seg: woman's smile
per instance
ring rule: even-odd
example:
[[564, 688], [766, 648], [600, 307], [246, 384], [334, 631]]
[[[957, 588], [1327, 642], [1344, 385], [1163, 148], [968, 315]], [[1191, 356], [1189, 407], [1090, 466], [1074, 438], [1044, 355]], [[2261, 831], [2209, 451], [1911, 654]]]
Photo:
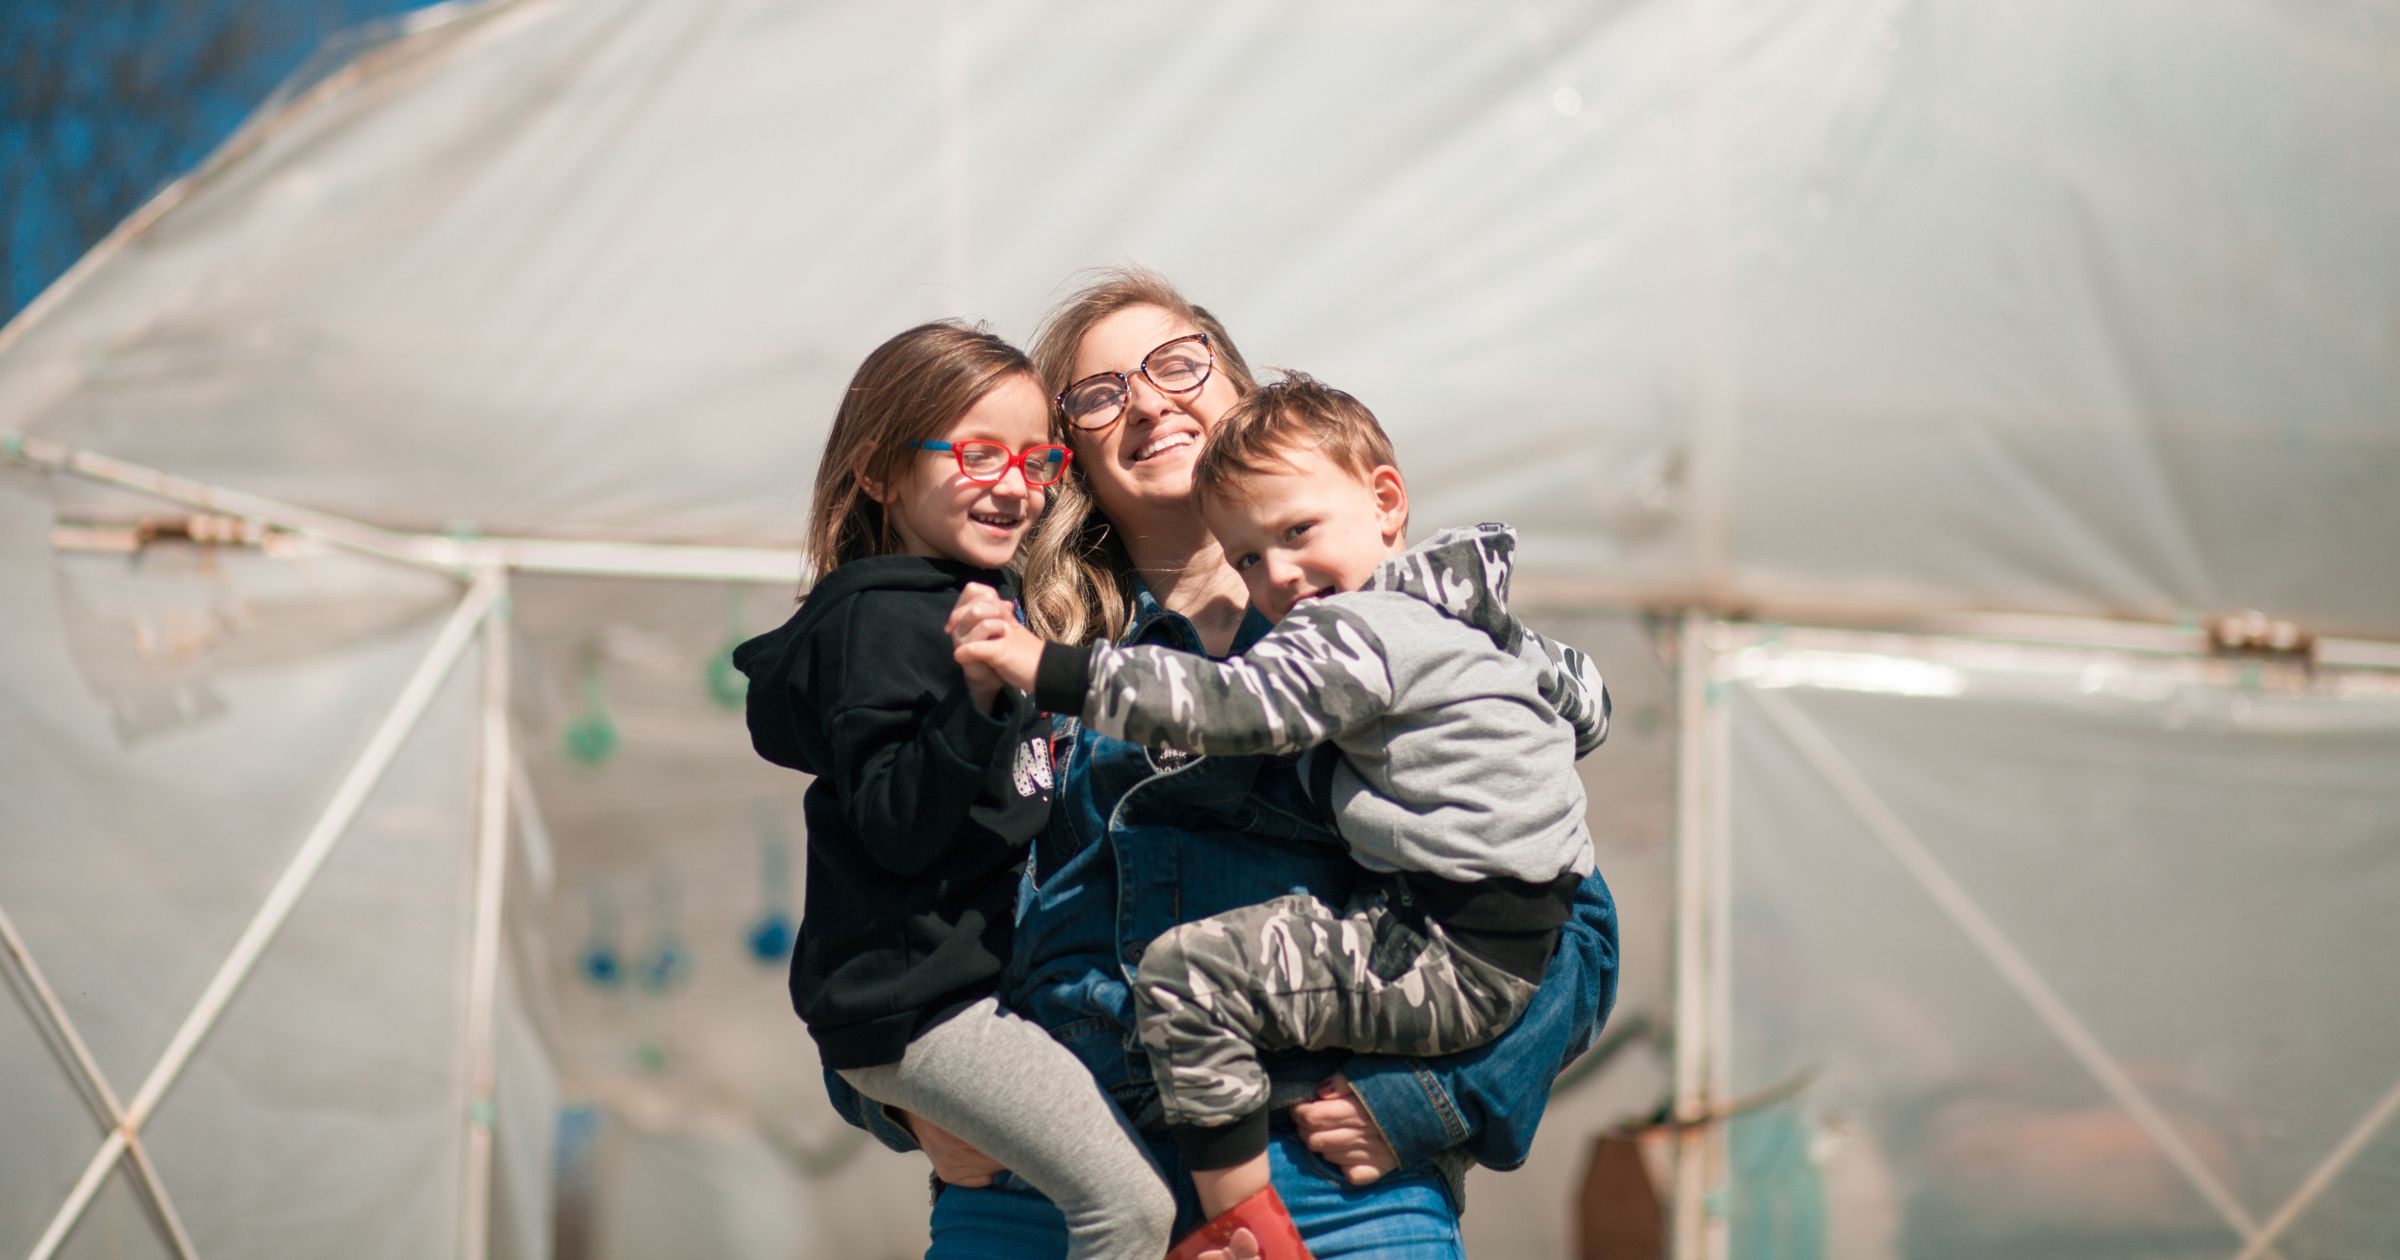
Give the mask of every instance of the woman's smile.
[[1197, 431], [1179, 430], [1155, 436], [1134, 452], [1131, 457], [1132, 462], [1141, 463], [1171, 451], [1197, 446], [1201, 437]]

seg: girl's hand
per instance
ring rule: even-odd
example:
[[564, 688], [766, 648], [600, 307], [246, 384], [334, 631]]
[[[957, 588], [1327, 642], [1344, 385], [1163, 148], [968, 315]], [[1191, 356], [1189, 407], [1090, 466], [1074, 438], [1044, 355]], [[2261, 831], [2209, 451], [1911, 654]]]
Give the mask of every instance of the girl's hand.
[[1028, 693], [1032, 692], [1045, 642], [1015, 622], [1013, 618], [986, 620], [971, 628], [954, 649], [954, 658], [972, 674], [977, 667], [987, 668], [1007, 685]]
[[996, 704], [1003, 686], [1000, 677], [984, 664], [959, 659], [971, 699], [978, 712], [996, 716]]
[[956, 645], [983, 636], [976, 633], [984, 623], [996, 620], [1015, 621], [1015, 609], [1011, 603], [1001, 598], [991, 586], [980, 583], [968, 583], [963, 587], [945, 624], [946, 630]]
[[[991, 587], [980, 583], [969, 583], [963, 588], [944, 627], [957, 646], [979, 636], [985, 623], [999, 619], [1014, 622], [1014, 608]], [[991, 713], [1004, 682], [987, 664], [958, 656], [971, 697], [979, 712]]]
[[1399, 1167], [1398, 1157], [1346, 1077], [1338, 1073], [1318, 1087], [1316, 1099], [1293, 1106], [1292, 1113], [1301, 1136], [1312, 1151], [1341, 1171], [1352, 1185], [1368, 1184]]
[[1017, 622], [1013, 605], [999, 597], [991, 587], [974, 582], [963, 587], [945, 627], [955, 643], [954, 657], [965, 669], [972, 688], [979, 671], [989, 671], [1007, 685], [1026, 692], [1032, 692], [1044, 642]]

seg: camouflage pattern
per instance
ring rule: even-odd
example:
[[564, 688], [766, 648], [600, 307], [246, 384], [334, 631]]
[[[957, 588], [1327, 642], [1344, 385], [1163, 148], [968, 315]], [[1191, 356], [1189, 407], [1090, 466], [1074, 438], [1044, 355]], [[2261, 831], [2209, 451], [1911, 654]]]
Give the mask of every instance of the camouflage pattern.
[[[1090, 688], [1082, 717], [1099, 733], [1149, 747], [1228, 755], [1295, 752], [1351, 732], [1389, 713], [1394, 688], [1376, 635], [1356, 603], [1337, 596], [1304, 602], [1240, 658], [1220, 662], [1159, 648], [1100, 645], [1092, 650]], [[1604, 683], [1588, 656], [1529, 631], [1506, 608], [1516, 535], [1503, 524], [1448, 530], [1380, 566], [1361, 589], [1406, 593], [1489, 635], [1497, 649], [1527, 661], [1539, 675], [1542, 698], [1574, 729], [1578, 757], [1597, 748], [1606, 737], [1610, 707]]]
[[1513, 528], [1497, 522], [1447, 530], [1381, 565], [1360, 589], [1397, 591], [1415, 596], [1457, 619], [1488, 633], [1497, 648], [1527, 661], [1541, 677], [1541, 697], [1575, 729], [1578, 758], [1596, 750], [1607, 737], [1611, 705], [1598, 669], [1583, 652], [1530, 631], [1507, 608], [1516, 538]]
[[1180, 925], [1160, 936], [1145, 951], [1134, 982], [1138, 1034], [1151, 1060], [1166, 1117], [1173, 1124], [1211, 1126], [1230, 1123], [1267, 1105], [1269, 1083], [1259, 1052], [1286, 1049], [1343, 1049], [1430, 1057], [1471, 1049], [1498, 1037], [1522, 1015], [1535, 986], [1454, 946], [1437, 922], [1396, 913], [1378, 892], [1363, 896], [1342, 912], [1313, 897], [1296, 894]]

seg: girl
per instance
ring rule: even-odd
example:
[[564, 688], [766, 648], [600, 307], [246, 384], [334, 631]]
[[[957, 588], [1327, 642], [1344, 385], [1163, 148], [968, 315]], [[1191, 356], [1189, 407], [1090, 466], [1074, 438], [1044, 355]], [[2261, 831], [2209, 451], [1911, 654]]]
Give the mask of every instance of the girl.
[[1049, 731], [1025, 697], [986, 673], [962, 677], [943, 624], [965, 583], [988, 582], [1013, 593], [1008, 567], [1070, 457], [1048, 439], [1047, 402], [1024, 355], [996, 337], [953, 321], [908, 329], [871, 353], [851, 381], [820, 462], [805, 555], [817, 582], [785, 626], [738, 646], [733, 661], [750, 679], [746, 716], [756, 750], [770, 761], [817, 776], [805, 795], [807, 862], [804, 915], [791, 969], [791, 995], [826, 1065], [859, 1092], [973, 1142], [1065, 1209], [1072, 1257], [1157, 1257], [1163, 1254], [1174, 1211], [1170, 1195], [1126, 1122], [1081, 1062], [1036, 1025], [998, 1007], [994, 994], [1008, 949], [1024, 848], [1049, 816]]

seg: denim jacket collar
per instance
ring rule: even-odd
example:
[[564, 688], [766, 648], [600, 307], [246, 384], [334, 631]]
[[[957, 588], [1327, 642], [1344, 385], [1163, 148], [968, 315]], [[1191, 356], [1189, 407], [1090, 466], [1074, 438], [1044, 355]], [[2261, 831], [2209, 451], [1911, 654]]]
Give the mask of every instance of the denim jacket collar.
[[[1133, 607], [1127, 632], [1119, 640], [1120, 644], [1160, 644], [1208, 656], [1196, 627], [1186, 616], [1165, 607], [1139, 579], [1131, 581]], [[1247, 609], [1228, 655], [1237, 655], [1245, 651], [1271, 630], [1274, 626], [1254, 606]]]

